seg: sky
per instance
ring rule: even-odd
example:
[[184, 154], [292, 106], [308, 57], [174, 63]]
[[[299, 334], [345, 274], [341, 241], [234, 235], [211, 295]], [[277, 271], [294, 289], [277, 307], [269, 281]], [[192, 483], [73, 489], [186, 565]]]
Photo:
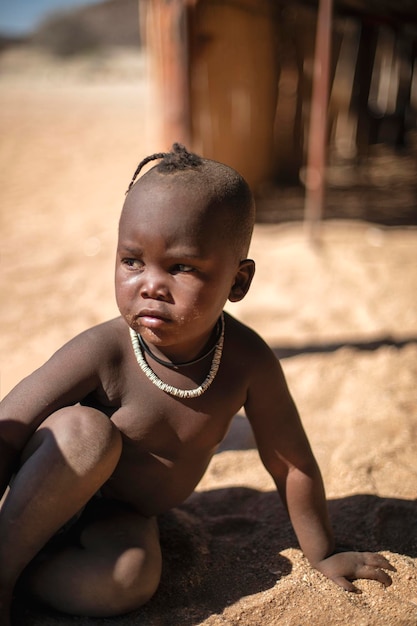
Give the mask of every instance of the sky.
[[46, 16], [52, 12], [69, 9], [76, 7], [100, 2], [102, 0], [0, 0], [0, 33], [10, 35], [22, 35], [30, 33]]

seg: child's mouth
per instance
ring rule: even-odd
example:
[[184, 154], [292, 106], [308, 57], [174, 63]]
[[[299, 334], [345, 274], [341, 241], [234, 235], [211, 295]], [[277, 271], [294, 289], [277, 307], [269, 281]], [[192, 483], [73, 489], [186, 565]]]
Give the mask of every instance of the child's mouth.
[[137, 318], [137, 322], [140, 326], [152, 329], [158, 328], [164, 325], [170, 321], [167, 317], [162, 314], [158, 312], [149, 310], [140, 312]]

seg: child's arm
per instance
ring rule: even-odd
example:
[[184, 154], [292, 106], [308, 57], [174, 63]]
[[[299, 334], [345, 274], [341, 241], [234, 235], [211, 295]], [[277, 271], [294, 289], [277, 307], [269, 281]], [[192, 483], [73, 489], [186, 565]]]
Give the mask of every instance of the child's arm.
[[287, 387], [281, 367], [272, 352], [264, 346], [261, 359], [255, 366], [246, 404], [245, 409], [252, 426], [262, 461], [274, 480], [283, 502], [287, 509], [301, 548], [311, 565], [348, 591], [358, 591], [350, 581], [357, 578], [368, 578], [377, 580], [386, 585], [391, 584], [391, 579], [381, 568], [395, 570], [382, 555], [356, 552], [335, 553], [335, 544], [328, 514], [324, 488], [319, 468], [315, 460], [295, 406]]
[[96, 341], [99, 330], [94, 329], [78, 336], [59, 350], [41, 367], [20, 382], [0, 403], [0, 497], [4, 492], [19, 460], [20, 454], [26, 443], [34, 431], [47, 417], [60, 408], [74, 404], [84, 398], [98, 386], [99, 378], [99, 363], [103, 361], [102, 347], [103, 341]]

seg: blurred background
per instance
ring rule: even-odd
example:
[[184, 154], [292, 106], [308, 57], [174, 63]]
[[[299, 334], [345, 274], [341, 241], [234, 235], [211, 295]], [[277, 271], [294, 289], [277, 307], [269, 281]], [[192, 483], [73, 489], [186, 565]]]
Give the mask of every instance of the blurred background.
[[[1, 299], [0, 303], [2, 394], [66, 340], [87, 327], [117, 314], [113, 292], [113, 260], [118, 218], [125, 190], [138, 162], [148, 154], [169, 149], [173, 141], [180, 141], [201, 154], [230, 163], [245, 175], [256, 193], [258, 214], [253, 249], [258, 268], [251, 296], [233, 310], [277, 346], [312, 345], [325, 342], [404, 340], [417, 335], [414, 227], [417, 220], [417, 6], [414, 0], [304, 0], [103, 0], [0, 0], [0, 91]], [[321, 247], [312, 252], [305, 241], [305, 224], [326, 224]]]
[[[152, 101], [147, 120], [149, 143], [165, 150], [178, 139], [208, 157], [227, 162], [241, 171], [264, 201], [259, 207], [259, 220], [300, 219], [306, 206], [299, 199], [322, 185], [333, 191], [325, 205], [323, 197], [318, 198], [320, 216], [346, 216], [396, 223], [414, 223], [416, 218], [417, 84], [417, 6], [414, 0], [337, 0], [179, 0], [32, 0], [2, 0], [0, 15], [1, 74], [27, 72], [39, 64], [44, 74], [56, 70], [61, 75], [84, 71], [85, 80], [104, 78], [107, 72], [121, 80], [139, 81], [145, 72]], [[386, 206], [386, 187], [397, 189], [398, 182], [402, 188]], [[363, 204], [363, 192], [374, 191], [376, 197]], [[349, 190], [349, 201], [340, 206], [340, 193]], [[284, 193], [286, 208], [278, 201]]]

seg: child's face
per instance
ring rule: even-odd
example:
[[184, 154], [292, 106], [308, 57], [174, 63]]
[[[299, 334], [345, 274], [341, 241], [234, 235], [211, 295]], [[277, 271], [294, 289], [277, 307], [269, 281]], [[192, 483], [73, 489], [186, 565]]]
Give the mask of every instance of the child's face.
[[228, 298], [235, 301], [242, 299], [249, 287], [253, 272], [253, 262], [248, 261], [240, 262], [231, 246], [227, 245], [221, 236], [222, 226], [220, 218], [209, 218], [207, 212], [209, 199], [204, 189], [185, 190], [182, 184], [167, 178], [157, 185], [144, 181], [129, 192], [120, 221], [115, 280], [117, 302], [121, 313], [131, 327], [142, 335], [146, 341], [171, 353], [177, 352], [184, 360], [204, 344], [212, 330]]

